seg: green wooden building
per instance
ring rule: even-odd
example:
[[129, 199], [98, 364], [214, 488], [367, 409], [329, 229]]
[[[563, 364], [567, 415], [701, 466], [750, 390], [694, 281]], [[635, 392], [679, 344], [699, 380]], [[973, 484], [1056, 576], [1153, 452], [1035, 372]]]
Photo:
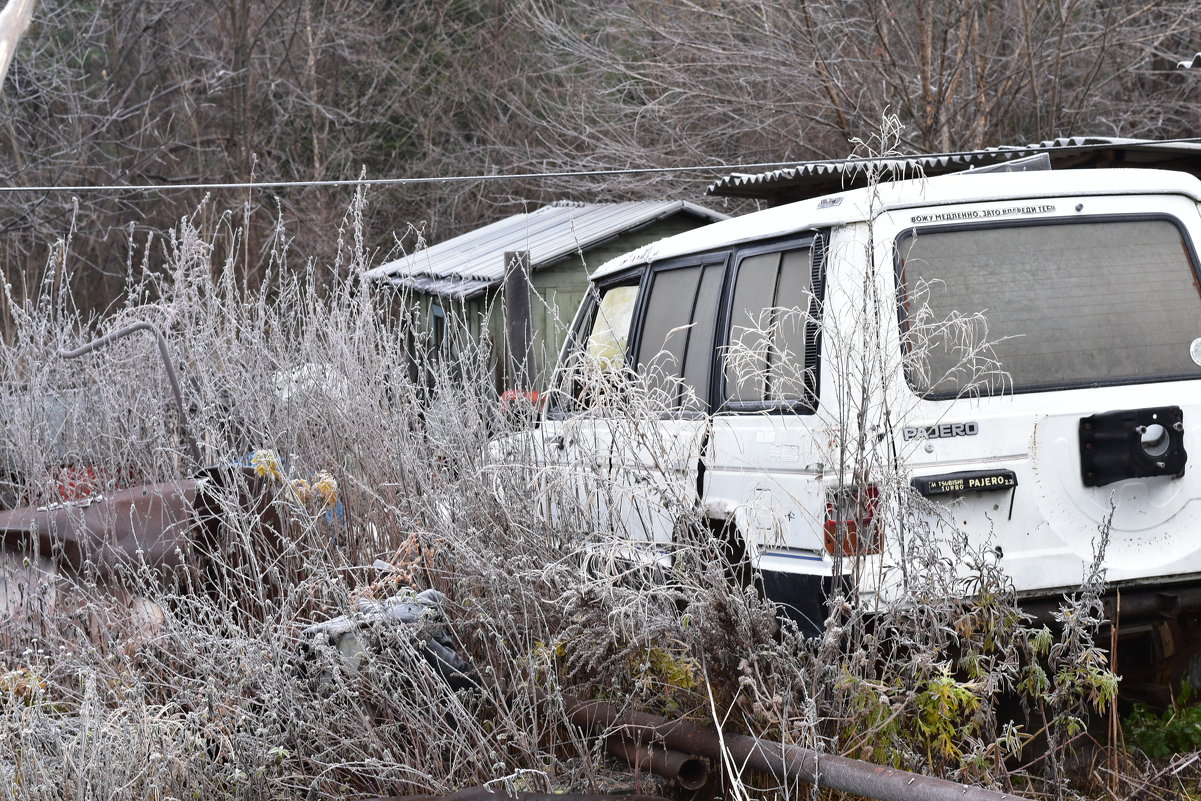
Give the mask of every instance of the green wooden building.
[[[446, 241], [422, 249], [369, 270], [366, 277], [403, 291], [405, 307], [420, 318], [434, 347], [444, 348], [458, 336], [480, 337], [486, 330], [495, 344], [504, 342], [504, 310], [503, 293], [506, 253], [529, 253], [535, 374], [540, 383], [553, 366], [568, 328], [585, 292], [589, 273], [609, 259], [668, 236], [727, 218], [724, 214], [684, 201], [647, 201], [604, 204], [556, 203], [503, 219]], [[502, 353], [495, 353], [498, 366], [506, 363]]]

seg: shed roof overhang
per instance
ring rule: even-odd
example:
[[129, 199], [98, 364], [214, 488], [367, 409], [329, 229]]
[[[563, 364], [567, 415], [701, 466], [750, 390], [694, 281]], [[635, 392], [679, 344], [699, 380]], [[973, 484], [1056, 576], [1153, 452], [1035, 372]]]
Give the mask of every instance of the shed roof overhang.
[[696, 204], [680, 201], [639, 201], [635, 202], [600, 204], [558, 203], [503, 219], [448, 240], [417, 251], [367, 271], [365, 277], [405, 289], [464, 301], [482, 294], [503, 281], [505, 253], [516, 251], [529, 251], [531, 269], [536, 272], [616, 238], [677, 214], [697, 218], [702, 224], [727, 219], [726, 215]]

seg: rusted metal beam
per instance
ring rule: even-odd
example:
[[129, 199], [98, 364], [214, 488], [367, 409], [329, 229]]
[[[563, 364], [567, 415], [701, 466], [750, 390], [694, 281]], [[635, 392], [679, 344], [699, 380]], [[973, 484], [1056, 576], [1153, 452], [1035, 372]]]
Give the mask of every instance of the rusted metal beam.
[[[1194, 583], [1154, 585], [1150, 587], [1125, 587], [1111, 588], [1101, 597], [1107, 622], [1119, 617], [1122, 625], [1172, 619], [1182, 616], [1201, 613], [1201, 586]], [[1018, 599], [1017, 603], [1022, 611], [1032, 616], [1037, 623], [1055, 625], [1054, 615], [1066, 601], [1062, 599], [1031, 601]]]
[[7, 551], [37, 555], [70, 572], [79, 572], [86, 566], [102, 578], [144, 565], [159, 571], [164, 578], [192, 573], [205, 564], [225, 540], [224, 528], [230, 509], [239, 509], [255, 516], [260, 523], [255, 543], [263, 557], [282, 553], [278, 512], [272, 505], [272, 488], [246, 468], [231, 466], [206, 468], [198, 477], [97, 493], [82, 499], [0, 512], [0, 547]]
[[188, 551], [198, 522], [197, 503], [203, 483], [195, 478], [94, 494], [84, 499], [0, 512], [0, 540], [5, 550], [34, 553], [76, 572], [89, 560], [101, 574], [111, 573], [117, 565], [144, 563], [154, 567], [177, 567]]
[[604, 702], [584, 701], [563, 696], [564, 707], [573, 723], [585, 729], [599, 729], [647, 742], [661, 742], [668, 748], [733, 764], [745, 769], [769, 775], [786, 784], [798, 782], [838, 790], [878, 801], [1025, 801], [1022, 797], [936, 778], [749, 736], [724, 733], [684, 721], [668, 719], [636, 711], [624, 711]]

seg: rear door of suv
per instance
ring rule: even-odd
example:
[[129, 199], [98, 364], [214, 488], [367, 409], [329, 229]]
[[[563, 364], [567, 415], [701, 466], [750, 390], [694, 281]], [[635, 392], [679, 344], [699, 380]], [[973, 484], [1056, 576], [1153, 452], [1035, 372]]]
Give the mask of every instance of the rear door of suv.
[[831, 571], [824, 539], [825, 477], [829, 472], [829, 425], [820, 410], [822, 330], [826, 254], [830, 232], [808, 232], [788, 239], [743, 245], [733, 254], [714, 377], [714, 412], [703, 487], [704, 501], [712, 515], [730, 520], [759, 571], [769, 596], [794, 608], [793, 614], [815, 622], [825, 616], [819, 605], [818, 582]]
[[1201, 478], [1196, 469], [1201, 453], [1201, 278], [1196, 247], [1201, 228], [1196, 202], [1179, 194], [1064, 198], [1017, 204], [976, 204], [886, 215], [878, 227], [878, 250], [895, 253], [899, 332], [907, 388], [892, 399], [904, 419], [893, 444], [915, 477], [914, 484], [979, 544], [993, 549], [1020, 591], [1034, 594], [1078, 584], [1104, 529], [1109, 538], [1106, 560], [1109, 581], [1124, 582], [1201, 574]]

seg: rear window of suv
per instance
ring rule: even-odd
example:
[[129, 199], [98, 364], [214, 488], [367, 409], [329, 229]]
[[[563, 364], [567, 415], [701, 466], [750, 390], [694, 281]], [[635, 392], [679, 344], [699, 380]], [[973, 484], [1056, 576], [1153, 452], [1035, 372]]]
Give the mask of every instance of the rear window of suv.
[[910, 385], [920, 394], [932, 398], [1201, 377], [1201, 369], [1190, 356], [1190, 345], [1201, 336], [1201, 299], [1193, 253], [1181, 229], [1168, 219], [1129, 218], [1047, 224], [912, 231], [898, 239], [902, 326]]

